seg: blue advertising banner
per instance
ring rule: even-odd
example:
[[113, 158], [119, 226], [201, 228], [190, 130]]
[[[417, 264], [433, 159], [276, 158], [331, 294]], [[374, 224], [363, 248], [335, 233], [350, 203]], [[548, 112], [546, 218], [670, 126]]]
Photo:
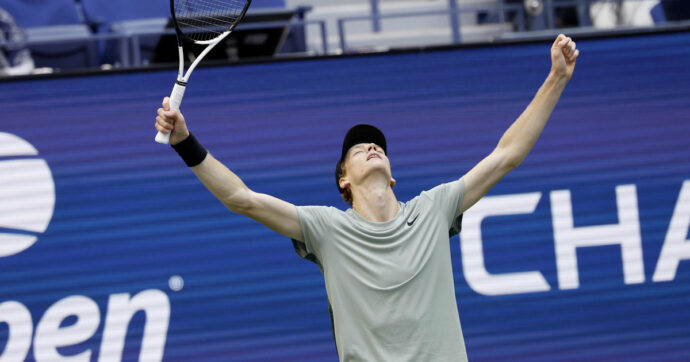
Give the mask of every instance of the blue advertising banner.
[[[337, 361], [323, 279], [316, 266], [297, 257], [289, 240], [251, 220], [230, 212], [210, 194], [170, 148], [153, 142], [155, 111], [174, 83], [175, 70], [0, 82], [0, 361], [275, 361]], [[690, 32], [601, 39], [577, 40], [581, 55], [574, 74], [539, 141], [524, 162], [464, 215], [462, 235], [450, 239], [457, 299], [469, 357], [471, 361], [638, 360], [690, 360], [690, 67]], [[347, 209], [332, 180], [345, 130], [357, 123], [373, 123], [386, 133], [398, 200], [405, 201], [439, 184], [459, 178], [492, 150], [503, 133], [526, 107], [549, 72], [549, 42], [421, 52], [291, 61], [198, 69], [192, 77], [182, 108], [189, 126], [211, 153], [236, 173], [251, 188], [298, 205], [330, 205]]]

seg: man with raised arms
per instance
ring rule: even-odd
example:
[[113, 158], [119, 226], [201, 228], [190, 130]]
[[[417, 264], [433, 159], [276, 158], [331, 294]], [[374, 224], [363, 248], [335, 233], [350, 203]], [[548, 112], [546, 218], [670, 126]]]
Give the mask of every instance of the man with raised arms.
[[461, 361], [467, 358], [455, 296], [448, 237], [459, 232], [461, 216], [511, 170], [519, 165], [536, 142], [571, 76], [579, 53], [574, 42], [564, 35], [559, 35], [551, 48], [552, 65], [548, 76], [527, 108], [502, 136], [494, 150], [461, 178], [424, 191], [408, 202], [398, 202], [392, 189], [395, 184], [386, 152], [387, 146], [383, 132], [371, 125], [358, 125], [350, 129], [344, 139], [341, 156], [336, 165], [335, 180], [339, 192], [352, 207], [346, 211], [324, 206], [297, 206], [269, 195], [253, 192], [233, 173], [207, 152], [187, 129], [184, 118], [179, 111], [171, 111], [166, 97], [156, 119], [156, 129], [165, 133], [172, 132], [170, 140], [173, 147], [208, 189], [232, 211], [252, 218], [292, 240], [298, 254], [318, 264], [324, 276], [338, 353], [341, 361]]

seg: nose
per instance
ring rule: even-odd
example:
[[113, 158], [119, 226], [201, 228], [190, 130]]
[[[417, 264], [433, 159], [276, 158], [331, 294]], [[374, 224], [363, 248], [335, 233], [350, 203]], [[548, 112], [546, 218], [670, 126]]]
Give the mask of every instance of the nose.
[[376, 150], [376, 144], [372, 143], [371, 142], [368, 146], [367, 151]]

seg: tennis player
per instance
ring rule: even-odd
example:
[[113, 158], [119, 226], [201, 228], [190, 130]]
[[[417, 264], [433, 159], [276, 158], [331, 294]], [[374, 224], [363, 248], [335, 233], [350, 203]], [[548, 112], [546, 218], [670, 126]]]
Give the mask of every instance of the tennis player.
[[338, 354], [341, 361], [464, 361], [467, 357], [455, 296], [448, 236], [459, 232], [462, 213], [474, 204], [511, 170], [519, 165], [536, 142], [573, 72], [579, 52], [570, 37], [559, 35], [551, 48], [551, 71], [531, 103], [504, 134], [493, 151], [460, 179], [439, 185], [407, 202], [401, 202], [396, 199], [385, 137], [379, 129], [369, 125], [358, 125], [349, 130], [344, 139], [341, 156], [336, 165], [335, 179], [339, 192], [352, 207], [344, 212], [333, 207], [317, 206], [296, 206], [268, 195], [252, 191], [234, 174], [207, 152], [187, 129], [184, 118], [178, 111], [170, 111], [167, 98], [158, 112], [155, 127], [163, 133], [172, 132], [170, 143], [207, 188], [232, 211], [252, 218], [292, 240], [299, 255], [317, 263], [324, 276]]

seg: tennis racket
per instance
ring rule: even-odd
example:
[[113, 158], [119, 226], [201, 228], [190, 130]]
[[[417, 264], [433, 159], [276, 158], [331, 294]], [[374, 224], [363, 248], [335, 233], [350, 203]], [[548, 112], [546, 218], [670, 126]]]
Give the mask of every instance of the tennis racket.
[[[229, 35], [244, 16], [252, 0], [170, 0], [170, 9], [176, 33], [179, 58], [179, 66], [178, 75], [170, 97], [170, 109], [179, 110], [190, 75], [202, 59], [220, 42]], [[183, 38], [197, 44], [207, 46], [195, 59], [184, 74], [184, 63]], [[158, 132], [155, 138], [156, 143], [169, 144], [170, 133]]]

